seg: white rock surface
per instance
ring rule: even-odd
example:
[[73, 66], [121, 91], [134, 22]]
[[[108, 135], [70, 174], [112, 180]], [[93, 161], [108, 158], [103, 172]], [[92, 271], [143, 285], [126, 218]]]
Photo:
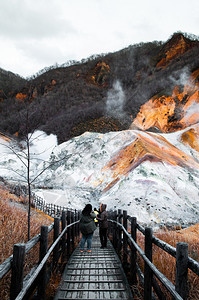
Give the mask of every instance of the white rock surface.
[[[193, 169], [176, 166], [163, 162], [156, 162], [144, 161], [126, 175], [121, 176], [118, 182], [105, 192], [103, 190], [110, 182], [112, 174], [110, 170], [102, 171], [102, 168], [108, 163], [110, 159], [124, 147], [134, 141], [139, 131], [127, 130], [119, 132], [112, 132], [105, 134], [87, 132], [62, 144], [58, 145], [56, 137], [52, 135], [48, 136], [44, 133], [39, 132], [35, 133], [34, 143], [31, 143], [31, 161], [30, 172], [31, 180], [34, 185], [34, 191], [48, 203], [53, 203], [60, 205], [79, 209], [83, 208], [85, 204], [90, 202], [94, 206], [99, 207], [101, 202], [106, 203], [109, 209], [126, 209], [130, 215], [137, 217], [138, 221], [145, 224], [179, 223], [184, 224], [199, 223], [199, 171], [197, 168]], [[15, 154], [7, 146], [13, 146], [13, 144], [0, 139], [0, 176], [8, 180], [24, 183], [26, 179], [27, 170], [26, 149], [22, 151], [19, 147], [14, 147]], [[198, 153], [187, 146], [182, 145], [179, 138], [182, 132], [162, 134], [168, 141], [185, 153], [191, 156], [198, 164]], [[41, 133], [44, 135], [41, 142]], [[40, 140], [36, 139], [39, 134]], [[42, 171], [49, 166], [44, 172]]]

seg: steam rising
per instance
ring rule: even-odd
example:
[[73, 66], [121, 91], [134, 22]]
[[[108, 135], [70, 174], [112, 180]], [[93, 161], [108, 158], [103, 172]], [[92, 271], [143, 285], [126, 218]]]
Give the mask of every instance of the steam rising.
[[199, 103], [194, 102], [188, 109], [185, 114], [185, 119], [189, 119], [190, 118], [195, 114], [197, 113], [198, 115], [199, 111]]
[[183, 85], [189, 84], [190, 72], [187, 67], [186, 67], [182, 69], [180, 74], [179, 75], [179, 71], [174, 75], [177, 75], [178, 79], [176, 79], [176, 78], [172, 76], [170, 77], [174, 84], [176, 85], [180, 85], [185, 86]]
[[106, 105], [106, 113], [109, 115], [120, 118], [123, 117], [124, 117], [125, 113], [123, 107], [124, 109], [125, 98], [125, 94], [122, 88], [121, 84], [119, 80], [117, 80], [113, 85], [113, 87], [108, 93]]

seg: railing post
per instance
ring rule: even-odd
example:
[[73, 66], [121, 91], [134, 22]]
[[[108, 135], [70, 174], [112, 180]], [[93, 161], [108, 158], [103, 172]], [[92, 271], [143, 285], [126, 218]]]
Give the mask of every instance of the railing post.
[[186, 243], [177, 243], [176, 248], [176, 265], [175, 284], [175, 288], [176, 290], [184, 300], [188, 299], [187, 298], [188, 290], [187, 282], [188, 272], [188, 244]]
[[[131, 247], [130, 268], [131, 272], [130, 273], [130, 280], [133, 285], [136, 285], [137, 283], [136, 269], [137, 253], [135, 248], [131, 243]], [[133, 240], [137, 243], [137, 221], [136, 217], [132, 217], [131, 220], [131, 236]]]
[[[67, 256], [70, 256], [71, 252], [70, 244], [71, 236], [71, 228], [68, 228], [67, 231]], [[67, 226], [71, 224], [71, 213], [68, 209], [67, 214]]]
[[11, 279], [10, 296], [10, 300], [14, 300], [17, 296], [23, 287], [23, 277], [24, 269], [25, 251], [25, 244], [24, 244], [19, 243], [14, 245], [13, 252], [12, 271]]
[[[54, 220], [54, 243], [59, 236], [60, 226], [60, 222], [59, 218], [55, 217]], [[54, 249], [53, 252], [53, 267], [55, 267], [57, 265], [59, 257], [59, 242]]]
[[[40, 246], [39, 261], [40, 263], [48, 251], [48, 226], [46, 225], [42, 225], [41, 228]], [[38, 291], [38, 296], [42, 299], [44, 299], [45, 295], [46, 286], [47, 282], [47, 267], [46, 263], [45, 263], [39, 276]]]
[[[72, 249], [74, 252], [75, 244], [74, 242], [75, 238], [74, 240], [75, 232], [75, 226], [72, 226], [71, 231], [71, 237]], [[74, 212], [72, 212], [71, 215], [71, 223], [74, 223]]]
[[[64, 260], [66, 253], [66, 234], [64, 234], [62, 238], [61, 244], [62, 246], [61, 245], [62, 249], [62, 261]], [[62, 215], [61, 222], [62, 230], [61, 228], [62, 232], [65, 228], [66, 226], [66, 212], [64, 211], [62, 211]]]
[[[113, 232], [112, 227], [113, 229], [112, 224], [112, 222], [108, 222], [108, 232], [109, 238], [111, 236], [112, 237]], [[112, 220], [112, 211], [108, 211], [108, 219]]]
[[[122, 231], [119, 225], [117, 225], [117, 253], [120, 258], [121, 258], [121, 253], [122, 243], [122, 239], [121, 235]], [[117, 222], [121, 224], [122, 214], [122, 213], [121, 209], [118, 209], [118, 213]]]
[[[128, 243], [128, 239], [125, 233], [123, 231], [123, 262], [124, 270], [127, 270], [127, 251]], [[127, 230], [127, 211], [125, 210], [123, 210], [123, 225], [126, 230]]]
[[[113, 244], [114, 248], [116, 248], [117, 242], [117, 231], [116, 233], [117, 225], [114, 223], [113, 224]], [[118, 212], [114, 211], [112, 216], [113, 220], [114, 221], [118, 220], [117, 219], [117, 213]]]
[[[79, 222], [78, 225], [78, 238], [80, 235]], [[80, 220], [80, 211], [78, 211], [78, 220]]]
[[[77, 235], [77, 223], [74, 228], [74, 235], [76, 241]], [[74, 219], [75, 223], [77, 220], [77, 211], [75, 208]]]
[[[145, 261], [144, 266], [144, 300], [151, 300], [152, 298], [152, 280], [153, 274], [150, 268]], [[150, 228], [145, 228], [145, 254], [148, 259], [152, 262], [152, 229]]]
[[58, 207], [59, 213], [59, 217], [63, 216], [62, 215], [62, 208], [59, 204], [59, 209]]

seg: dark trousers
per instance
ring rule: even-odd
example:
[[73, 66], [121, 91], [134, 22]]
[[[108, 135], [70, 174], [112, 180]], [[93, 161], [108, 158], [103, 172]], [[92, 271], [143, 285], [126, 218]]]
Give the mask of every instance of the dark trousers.
[[101, 245], [103, 247], [107, 247], [107, 228], [99, 228], [99, 232]]

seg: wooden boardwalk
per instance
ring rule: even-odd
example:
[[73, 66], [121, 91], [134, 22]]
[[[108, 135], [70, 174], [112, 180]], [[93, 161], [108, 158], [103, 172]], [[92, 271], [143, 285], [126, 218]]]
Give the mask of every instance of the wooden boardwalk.
[[108, 241], [108, 247], [103, 249], [100, 248], [99, 230], [97, 229], [94, 234], [92, 244], [92, 253], [85, 251], [81, 254], [79, 245], [75, 250], [70, 258], [63, 275], [59, 290], [53, 300], [70, 299], [124, 299], [133, 299], [127, 280], [120, 261], [110, 241]]

